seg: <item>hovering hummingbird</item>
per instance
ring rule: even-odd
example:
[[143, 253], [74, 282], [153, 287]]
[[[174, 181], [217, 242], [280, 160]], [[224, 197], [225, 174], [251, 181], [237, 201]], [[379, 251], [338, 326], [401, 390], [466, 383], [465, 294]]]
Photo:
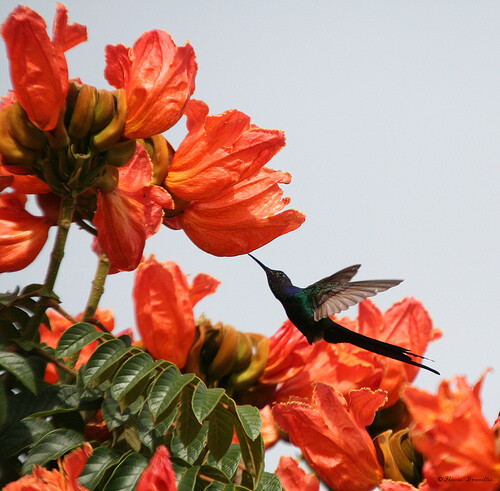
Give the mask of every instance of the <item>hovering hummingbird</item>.
[[253, 256], [249, 254], [265, 271], [269, 286], [275, 297], [281, 302], [290, 321], [298, 328], [311, 344], [323, 339], [331, 344], [346, 342], [381, 355], [423, 368], [439, 375], [438, 371], [415, 361], [412, 357], [426, 359], [425, 357], [413, 353], [408, 349], [370, 338], [346, 328], [330, 319], [329, 316], [336, 314], [378, 293], [400, 284], [403, 280], [388, 280], [350, 281], [358, 271], [360, 265], [350, 266], [330, 276], [324, 278], [304, 288], [294, 286], [286, 274], [282, 271], [270, 269]]

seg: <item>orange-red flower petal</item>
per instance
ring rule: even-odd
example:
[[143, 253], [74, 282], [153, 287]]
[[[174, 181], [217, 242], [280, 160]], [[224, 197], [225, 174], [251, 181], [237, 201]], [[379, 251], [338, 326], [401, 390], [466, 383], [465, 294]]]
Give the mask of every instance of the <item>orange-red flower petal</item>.
[[386, 396], [384, 391], [371, 392], [368, 388], [352, 392], [357, 393], [348, 403], [342, 395], [329, 385], [319, 383], [316, 386], [310, 403], [296, 402], [280, 403], [273, 406], [273, 416], [282, 429], [288, 433], [291, 442], [299, 447], [309, 464], [327, 485], [339, 491], [367, 491], [378, 485], [382, 478], [382, 470], [377, 460], [375, 448], [364, 426], [372, 421], [376, 411], [385, 402]]
[[168, 450], [165, 446], [161, 445], [157, 447], [157, 448], [148, 466], [143, 472], [136, 487], [136, 491], [173, 491], [177, 490], [176, 481], [176, 476], [169, 458], [170, 454]]
[[288, 173], [262, 168], [258, 173], [239, 182], [210, 200], [192, 202], [178, 218], [181, 225], [188, 237], [201, 249], [216, 256], [234, 256], [250, 252], [268, 243], [278, 237], [296, 229], [304, 222], [306, 216], [295, 210], [280, 211], [289, 203], [289, 198], [282, 198], [283, 190], [279, 188], [279, 183], [290, 183], [291, 177]]
[[[134, 287], [134, 296], [137, 324], [145, 346], [155, 359], [165, 359], [174, 363], [180, 368], [184, 366], [190, 349], [195, 337], [195, 325], [192, 307], [193, 299], [187, 277], [176, 263], [169, 261], [159, 263], [153, 255], [143, 261], [137, 269]], [[207, 294], [215, 289], [215, 281], [206, 282], [211, 284], [205, 292]]]
[[93, 222], [97, 230], [99, 246], [106, 253], [115, 269], [122, 271], [133, 271], [141, 261], [147, 235], [143, 220], [143, 211], [137, 202], [127, 198], [118, 188], [109, 193], [98, 192], [97, 210], [94, 216]]
[[[0, 163], [0, 178], [10, 179], [9, 180], [8, 186], [23, 194], [40, 194], [49, 193], [51, 190], [47, 184], [34, 175], [23, 175], [15, 174], [9, 171], [9, 166], [5, 166]], [[1, 155], [0, 160], [1, 162]]]
[[89, 443], [85, 442], [83, 446], [67, 454], [62, 461], [58, 460], [59, 469], [49, 470], [36, 464], [31, 475], [25, 476], [16, 481], [9, 483], [2, 489], [5, 491], [87, 491], [78, 481], [77, 478], [81, 473], [89, 457], [93, 452], [92, 447]]
[[303, 469], [299, 467], [298, 462], [293, 458], [286, 456], [281, 456], [278, 466], [275, 473], [279, 477], [282, 484], [286, 491], [319, 491], [319, 480], [314, 474], [306, 473]]
[[195, 88], [195, 79], [197, 68], [194, 50], [189, 43], [182, 47], [177, 47], [167, 32], [160, 30], [153, 30], [143, 34], [136, 42], [133, 48], [120, 45], [106, 47], [106, 63], [105, 76], [109, 83], [117, 88], [124, 88], [127, 95], [127, 118], [124, 133], [127, 138], [144, 138], [164, 132], [175, 124], [183, 114], [187, 103]]
[[188, 201], [211, 199], [237, 182], [255, 173], [269, 161], [285, 144], [284, 132], [277, 130], [262, 129], [250, 123], [250, 117], [238, 110], [230, 110], [218, 115], [208, 115], [208, 107], [204, 102], [197, 100], [190, 100], [186, 110], [189, 133], [177, 149], [165, 180], [165, 184], [168, 190], [178, 197]]
[[52, 42], [46, 31], [46, 25], [44, 19], [36, 12], [28, 7], [18, 6], [9, 16], [2, 27], [2, 34], [6, 43], [7, 52], [10, 62], [11, 77], [17, 99], [28, 114], [30, 120], [41, 130], [50, 130], [55, 128], [68, 91], [68, 71], [64, 51], [86, 40], [86, 27], [76, 24], [67, 26], [67, 14], [66, 7], [58, 3], [54, 26], [54, 38]]
[[[465, 479], [470, 479], [475, 489], [496, 491], [500, 484], [500, 456], [497, 451], [495, 436], [482, 412], [479, 392], [484, 378], [484, 374], [474, 387], [470, 386], [464, 377], [457, 377], [451, 382], [446, 380], [441, 383], [435, 395], [414, 387], [408, 387], [403, 397], [412, 418], [411, 435], [414, 446], [426, 457], [423, 473], [432, 489], [452, 490], [457, 489], [457, 481], [444, 479], [445, 475], [458, 479], [463, 479], [464, 485], [468, 485]], [[457, 387], [452, 388], [452, 382]]]
[[0, 272], [9, 272], [21, 270], [27, 266], [37, 257], [47, 240], [49, 227], [56, 224], [48, 218], [34, 216], [25, 210], [26, 196], [19, 193], [0, 193]]
[[[423, 355], [428, 347], [429, 342], [441, 338], [441, 331], [433, 328], [432, 320], [421, 302], [413, 298], [405, 298], [391, 307], [386, 313], [382, 314], [370, 299], [360, 303], [358, 321], [360, 333], [383, 341], [410, 349], [414, 353]], [[408, 383], [414, 380], [420, 368], [377, 355], [377, 358], [382, 360], [386, 367], [385, 373], [380, 388], [388, 392], [388, 401], [387, 406], [394, 404], [400, 397], [400, 390]]]

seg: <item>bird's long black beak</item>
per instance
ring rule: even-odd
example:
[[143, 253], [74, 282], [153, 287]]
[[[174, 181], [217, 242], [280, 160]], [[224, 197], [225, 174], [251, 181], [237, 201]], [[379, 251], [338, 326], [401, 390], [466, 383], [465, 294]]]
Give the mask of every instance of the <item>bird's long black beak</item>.
[[252, 255], [249, 252], [248, 255], [262, 267], [263, 270], [267, 272], [270, 269], [266, 266], [260, 261]]

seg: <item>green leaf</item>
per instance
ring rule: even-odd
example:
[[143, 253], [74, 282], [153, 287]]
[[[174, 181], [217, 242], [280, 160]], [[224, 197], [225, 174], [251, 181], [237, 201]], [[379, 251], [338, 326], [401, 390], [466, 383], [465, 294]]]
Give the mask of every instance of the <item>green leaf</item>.
[[31, 415], [47, 416], [55, 413], [67, 411], [72, 411], [78, 408], [79, 402], [77, 391], [75, 386], [71, 385], [49, 385], [45, 386], [40, 386], [36, 396], [29, 392], [23, 391], [8, 398], [9, 407], [8, 422], [11, 424], [24, 418]]
[[64, 358], [80, 351], [84, 347], [102, 336], [103, 333], [99, 331], [91, 324], [81, 322], [73, 325], [63, 333], [58, 343], [55, 354], [58, 359]]
[[228, 476], [227, 476], [218, 468], [214, 466], [206, 465], [202, 465], [200, 469], [199, 474], [203, 474], [203, 476], [206, 476], [217, 481], [225, 483], [229, 483], [230, 482]]
[[168, 409], [171, 404], [175, 401], [185, 386], [189, 384], [196, 376], [193, 373], [181, 375], [175, 365], [171, 365], [159, 376], [152, 387], [148, 400], [151, 412], [156, 420], [162, 413]]
[[174, 410], [171, 414], [171, 420], [163, 421], [155, 423], [147, 403], [146, 403], [139, 415], [137, 425], [138, 435], [142, 443], [151, 451], [152, 451], [160, 444], [164, 442], [165, 435], [169, 428], [175, 418], [176, 413]]
[[119, 461], [121, 457], [119, 453], [111, 449], [102, 446], [96, 448], [90, 457], [82, 473], [78, 478], [78, 480], [82, 486], [91, 491], [97, 487], [105, 477], [109, 469], [116, 465]]
[[129, 350], [119, 339], [112, 339], [101, 344], [95, 351], [90, 358], [83, 373], [83, 381], [86, 386], [95, 380], [107, 370], [109, 369], [123, 357]]
[[173, 456], [181, 459], [191, 465], [195, 464], [198, 458], [202, 452], [205, 446], [208, 433], [208, 426], [206, 423], [201, 429], [196, 437], [188, 446], [184, 445], [176, 433], [173, 434], [172, 440], [170, 446]]
[[230, 448], [222, 458], [219, 463], [221, 469], [232, 481], [236, 475], [237, 470], [241, 460], [241, 455], [240, 446], [237, 444], [231, 444]]
[[22, 384], [36, 395], [36, 384], [33, 372], [27, 360], [21, 356], [15, 353], [5, 352], [0, 352], [0, 366], [16, 377]]
[[133, 416], [129, 408], [125, 408], [122, 413], [119, 403], [115, 399], [110, 396], [108, 392], [102, 403], [102, 414], [107, 426], [110, 431], [116, 429], [124, 424]]
[[32, 472], [34, 465], [40, 465], [42, 466], [55, 459], [74, 449], [83, 443], [84, 439], [82, 435], [72, 430], [64, 429], [56, 429], [42, 437], [32, 448], [23, 464], [22, 469], [23, 474], [28, 474]]
[[58, 296], [52, 291], [42, 284], [30, 284], [23, 288], [20, 295], [31, 294], [32, 296], [50, 298], [55, 300], [59, 302], [60, 300]]
[[234, 431], [233, 417], [230, 415], [228, 410], [219, 405], [218, 405], [209, 417], [209, 428], [208, 447], [212, 456], [218, 461], [225, 455], [229, 448], [233, 439]]
[[10, 426], [5, 429], [0, 437], [0, 455], [4, 458], [16, 455], [30, 445], [37, 443], [39, 439], [54, 429], [51, 423], [44, 419], [33, 417], [29, 417]]
[[235, 428], [239, 442], [242, 455], [244, 461], [248, 472], [252, 477], [254, 484], [258, 482], [264, 466], [264, 444], [261, 434], [254, 441], [249, 437], [240, 425], [236, 424]]
[[17, 286], [13, 292], [0, 293], [0, 306], [8, 306], [12, 304], [14, 302], [18, 295], [19, 291], [19, 286]]
[[193, 386], [187, 385], [182, 391], [179, 404], [179, 411], [177, 421], [176, 430], [181, 440], [185, 445], [189, 445], [198, 434], [202, 426], [194, 414], [192, 407], [192, 398], [194, 390]]
[[119, 370], [115, 376], [111, 389], [111, 393], [114, 398], [118, 400], [125, 396], [130, 391], [154, 370], [155, 364], [152, 358], [146, 352], [141, 352], [128, 359], [119, 369]]
[[282, 491], [283, 489], [281, 482], [278, 476], [274, 474], [263, 472], [261, 479], [257, 488], [257, 491]]
[[178, 491], [193, 491], [195, 486], [198, 473], [200, 468], [198, 466], [194, 466], [187, 469], [183, 474], [179, 482]]
[[149, 463], [148, 459], [142, 455], [137, 453], [131, 453], [117, 466], [104, 488], [104, 491], [127, 491], [135, 489], [142, 473]]
[[256, 407], [248, 405], [243, 405], [241, 406], [236, 406], [237, 415], [239, 420], [240, 421], [245, 432], [251, 439], [251, 440], [255, 440], [259, 435], [261, 430], [262, 424], [260, 413]]
[[194, 414], [201, 424], [205, 419], [214, 409], [225, 392], [223, 388], [215, 388], [207, 389], [204, 383], [202, 382], [198, 384], [198, 385], [193, 395], [192, 405]]

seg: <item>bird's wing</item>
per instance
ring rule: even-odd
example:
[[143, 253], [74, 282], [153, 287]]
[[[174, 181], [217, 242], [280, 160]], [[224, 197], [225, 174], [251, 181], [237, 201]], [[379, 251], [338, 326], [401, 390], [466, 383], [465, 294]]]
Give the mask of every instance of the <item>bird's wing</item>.
[[[354, 282], [349, 283], [349, 279], [335, 282], [335, 274], [330, 277], [321, 280], [316, 284], [310, 286], [308, 291], [310, 292], [309, 297], [312, 303], [314, 310], [314, 319], [317, 321], [321, 319], [338, 313], [368, 298], [399, 284], [403, 280], [373, 280]], [[338, 273], [346, 274], [345, 269]], [[329, 282], [329, 279], [334, 280]], [[354, 276], [354, 272], [351, 277]]]

